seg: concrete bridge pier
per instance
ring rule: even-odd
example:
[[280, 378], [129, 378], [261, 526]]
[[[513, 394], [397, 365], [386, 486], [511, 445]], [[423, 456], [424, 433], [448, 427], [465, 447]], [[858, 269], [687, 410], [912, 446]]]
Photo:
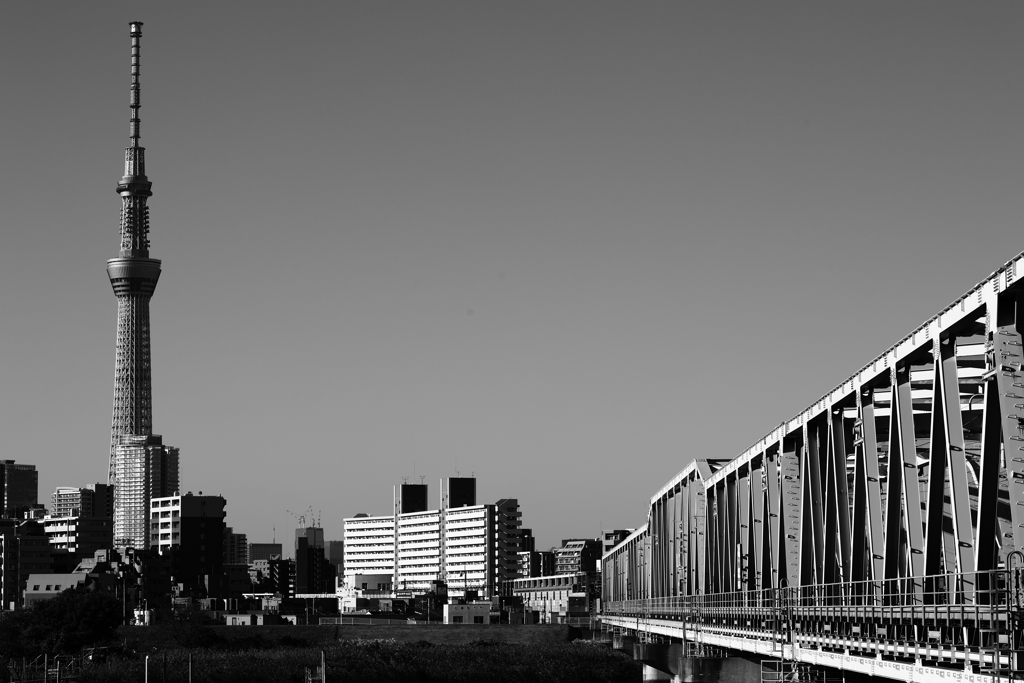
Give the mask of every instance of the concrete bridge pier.
[[670, 674], [648, 664], [644, 664], [642, 679], [644, 681], [674, 681], [675, 679]]
[[[645, 676], [644, 680], [669, 680], [671, 672], [669, 664], [669, 657], [670, 645], [661, 643], [636, 643], [633, 647], [633, 655], [634, 659], [644, 664], [645, 670]], [[664, 672], [666, 678], [647, 678], [647, 670], [649, 668]]]
[[734, 681], [760, 681], [760, 661], [737, 655], [725, 657], [686, 657], [682, 644], [671, 645], [668, 655], [668, 670], [672, 675], [670, 679], [673, 683], [703, 683], [707, 681], [727, 680]]
[[636, 643], [636, 637], [622, 633], [614, 633], [612, 639], [612, 645], [613, 649], [632, 653], [634, 646]]
[[616, 635], [617, 649], [630, 650], [624, 646], [632, 641], [632, 652], [634, 659], [643, 664], [643, 681], [664, 681], [674, 683], [702, 683], [713, 680], [760, 681], [760, 658], [744, 656], [740, 653], [730, 653], [734, 656], [702, 657], [686, 657], [686, 647], [681, 643], [637, 643], [634, 636]]

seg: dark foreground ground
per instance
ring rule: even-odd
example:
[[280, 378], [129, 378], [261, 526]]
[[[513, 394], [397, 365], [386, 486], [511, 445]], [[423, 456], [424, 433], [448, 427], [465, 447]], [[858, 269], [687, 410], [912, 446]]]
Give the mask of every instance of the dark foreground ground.
[[315, 646], [342, 640], [363, 640], [386, 639], [401, 643], [425, 641], [432, 644], [456, 644], [482, 641], [525, 644], [556, 643], [591, 637], [591, 633], [565, 625], [505, 625], [381, 624], [376, 625], [272, 626], [221, 626], [165, 628], [161, 626], [149, 627], [122, 627], [117, 634], [120, 640], [140, 651], [155, 649], [160, 650], [175, 646], [198, 647], [263, 647], [308, 645]]
[[81, 671], [79, 681], [116, 683], [145, 680], [146, 653], [149, 657], [148, 680], [155, 683], [188, 682], [190, 657], [192, 682], [304, 682], [306, 669], [319, 667], [323, 651], [328, 682], [389, 683], [632, 683], [641, 679], [641, 667], [633, 659], [597, 642], [569, 639], [580, 634], [565, 626], [505, 626], [384, 625], [380, 626], [350, 626], [208, 627], [198, 634], [206, 639], [186, 648], [157, 628], [133, 628], [121, 630], [122, 643], [128, 643], [128, 654], [110, 654], [106, 662], [90, 665]]

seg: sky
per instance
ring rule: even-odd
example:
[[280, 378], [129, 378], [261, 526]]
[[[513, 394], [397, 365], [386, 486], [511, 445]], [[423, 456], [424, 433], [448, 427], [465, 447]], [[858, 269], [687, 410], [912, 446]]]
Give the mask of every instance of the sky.
[[128, 141], [131, 21], [143, 21], [141, 133], [151, 182], [151, 253], [164, 267], [151, 307], [154, 429], [181, 450], [181, 490], [226, 496], [229, 525], [253, 541], [290, 543], [298, 515], [318, 518], [327, 538], [342, 538], [345, 516], [391, 513], [393, 485], [426, 481], [436, 508], [441, 477], [476, 475], [479, 503], [516, 497], [540, 548], [644, 523], [650, 496], [694, 457], [732, 457], [806, 407], [1024, 249], [1024, 7], [1021, 3], [587, 2], [7, 3], [0, 25], [0, 457], [37, 465], [43, 504], [56, 487], [106, 482], [112, 406], [116, 305], [104, 266], [118, 251], [118, 182]]

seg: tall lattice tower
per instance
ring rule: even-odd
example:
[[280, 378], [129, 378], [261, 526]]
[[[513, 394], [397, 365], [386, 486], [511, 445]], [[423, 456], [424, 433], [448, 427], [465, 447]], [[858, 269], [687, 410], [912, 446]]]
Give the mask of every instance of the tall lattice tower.
[[107, 261], [107, 272], [118, 303], [118, 312], [114, 396], [108, 482], [114, 486], [114, 545], [143, 548], [148, 545], [147, 522], [149, 498], [174, 494], [178, 487], [178, 449], [163, 446], [161, 436], [153, 435], [149, 304], [161, 272], [161, 261], [149, 257], [149, 215], [147, 201], [153, 192], [145, 171], [145, 149], [140, 146], [140, 54], [141, 22], [131, 22], [130, 144], [125, 150], [125, 172], [117, 187], [122, 203], [120, 218], [120, 255]]

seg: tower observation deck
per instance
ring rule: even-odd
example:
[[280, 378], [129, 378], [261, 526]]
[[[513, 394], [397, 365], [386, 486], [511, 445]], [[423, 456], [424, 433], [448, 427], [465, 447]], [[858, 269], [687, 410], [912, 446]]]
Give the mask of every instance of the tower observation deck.
[[141, 22], [130, 22], [131, 49], [130, 124], [130, 145], [126, 148], [124, 174], [116, 188], [121, 198], [119, 257], [107, 260], [107, 272], [118, 303], [114, 397], [108, 472], [108, 483], [114, 486], [114, 526], [115, 546], [147, 547], [145, 523], [149, 498], [173, 494], [178, 487], [177, 449], [163, 446], [160, 436], [153, 434], [151, 360], [150, 302], [161, 272], [161, 262], [149, 256], [149, 210], [147, 204], [152, 185], [146, 175], [144, 147], [140, 146], [140, 54]]

